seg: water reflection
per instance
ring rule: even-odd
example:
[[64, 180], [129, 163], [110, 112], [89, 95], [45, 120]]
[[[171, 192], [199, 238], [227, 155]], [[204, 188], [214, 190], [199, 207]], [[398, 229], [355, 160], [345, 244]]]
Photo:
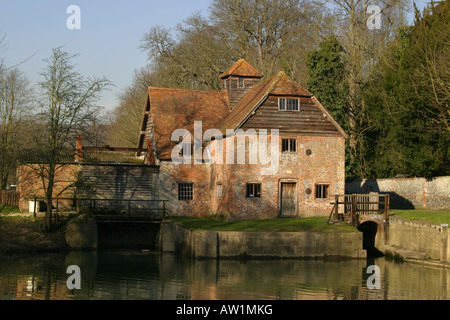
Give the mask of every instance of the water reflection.
[[[427, 300], [448, 299], [449, 286], [447, 280], [449, 270], [405, 263], [399, 263], [380, 258], [373, 260], [356, 260], [334, 261], [312, 260], [251, 260], [245, 261], [223, 260], [187, 260], [175, 255], [141, 251], [97, 251], [92, 252], [73, 252], [66, 254], [37, 255], [26, 259], [7, 260], [0, 262], [0, 299], [59, 299], [119, 300], [127, 299], [173, 300], [178, 299], [188, 300], [192, 299], [247, 300], [280, 299], [284, 300], [301, 299], [325, 300], [344, 299], [358, 300], [405, 299], [422, 299]], [[66, 283], [67, 277], [66, 268], [73, 264], [81, 268], [81, 290], [68, 290]], [[369, 289], [366, 284], [372, 273], [367, 273], [367, 267], [373, 263], [380, 268], [380, 289]]]

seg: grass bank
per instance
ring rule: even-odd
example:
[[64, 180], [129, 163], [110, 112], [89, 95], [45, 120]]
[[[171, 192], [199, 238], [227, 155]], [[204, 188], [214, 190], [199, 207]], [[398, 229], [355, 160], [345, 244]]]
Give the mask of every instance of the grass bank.
[[[327, 224], [328, 217], [294, 218], [259, 220], [224, 221], [208, 218], [178, 217], [173, 219], [181, 223], [186, 227], [192, 230], [234, 231], [287, 232], [298, 232], [302, 231], [319, 232], [354, 232], [355, 230], [350, 224], [342, 223], [334, 225]], [[436, 210], [416, 209], [410, 210], [392, 209], [389, 216], [396, 217], [400, 217], [405, 219], [423, 222], [440, 225], [441, 224], [450, 224], [450, 210]]]
[[390, 209], [390, 216], [394, 217], [398, 217], [406, 219], [411, 220], [433, 224], [439, 225], [444, 224], [450, 224], [450, 210], [439, 210], [417, 209], [404, 210], [400, 209]]
[[205, 218], [178, 217], [173, 219], [181, 223], [186, 227], [192, 230], [234, 231], [263, 232], [299, 232], [303, 231], [316, 232], [320, 232], [324, 233], [329, 232], [354, 232], [355, 230], [351, 225], [344, 223], [333, 225], [327, 224], [328, 217], [296, 218], [289, 218], [261, 220], [222, 221], [213, 219]]
[[0, 216], [0, 256], [15, 254], [28, 254], [32, 253], [54, 251], [68, 249], [65, 240], [65, 225], [64, 221], [57, 225], [56, 224], [53, 232], [44, 232], [42, 227], [43, 221], [41, 218], [37, 218], [17, 216]]

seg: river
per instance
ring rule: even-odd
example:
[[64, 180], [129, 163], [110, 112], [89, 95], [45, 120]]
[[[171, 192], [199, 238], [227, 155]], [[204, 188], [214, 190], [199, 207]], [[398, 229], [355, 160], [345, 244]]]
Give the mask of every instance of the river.
[[[390, 260], [384, 257], [373, 260], [349, 260], [335, 261], [313, 260], [188, 260], [172, 254], [140, 250], [117, 250], [113, 251], [100, 250], [93, 252], [80, 252], [39, 254], [24, 258], [9, 258], [0, 260], [0, 300], [304, 300], [448, 300], [450, 289], [448, 278], [450, 271], [446, 269]], [[66, 272], [69, 265], [77, 265], [80, 269], [80, 289], [68, 289], [67, 280], [71, 275]], [[376, 265], [376, 272], [366, 269], [372, 265]]]

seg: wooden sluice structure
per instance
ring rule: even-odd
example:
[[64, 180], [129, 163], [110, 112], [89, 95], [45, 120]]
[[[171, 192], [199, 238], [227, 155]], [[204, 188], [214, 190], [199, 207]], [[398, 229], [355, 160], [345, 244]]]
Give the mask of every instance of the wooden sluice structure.
[[[328, 222], [329, 224], [344, 221], [351, 224], [360, 231], [364, 233], [366, 238], [375, 237], [375, 234], [380, 233], [382, 234], [379, 245], [387, 244], [389, 240], [389, 194], [379, 194], [371, 193], [369, 194], [357, 194], [335, 195], [333, 205]], [[373, 248], [376, 239], [370, 239], [370, 245], [365, 244], [366, 248]], [[370, 237], [367, 232], [372, 233]]]
[[377, 221], [381, 219], [388, 223], [389, 215], [389, 195], [385, 194], [352, 194], [350, 195], [335, 195], [334, 198], [333, 206], [330, 217], [336, 220], [341, 220], [349, 222], [356, 227], [364, 220], [373, 220]]

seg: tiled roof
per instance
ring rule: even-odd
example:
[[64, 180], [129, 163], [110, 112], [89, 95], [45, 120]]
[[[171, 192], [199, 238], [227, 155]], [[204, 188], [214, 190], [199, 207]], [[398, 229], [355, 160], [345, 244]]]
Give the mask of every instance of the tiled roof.
[[244, 59], [240, 59], [231, 67], [226, 71], [219, 76], [221, 79], [231, 75], [235, 76], [239, 76], [254, 77], [261, 78], [262, 74], [252, 66], [245, 60]]
[[[226, 135], [228, 129], [234, 130], [240, 128], [270, 95], [295, 96], [300, 96], [308, 99], [328, 117], [339, 132], [345, 137], [346, 135], [316, 98], [307, 90], [303, 86], [289, 78], [284, 72], [280, 72], [270, 79], [263, 81], [251, 88], [248, 92], [230, 112], [229, 109], [229, 98], [227, 90], [201, 90], [179, 89], [148, 87], [148, 93], [150, 118], [153, 124], [153, 140], [156, 157], [161, 160], [167, 160], [171, 158], [171, 152], [176, 143], [170, 140], [175, 129], [185, 129], [194, 134], [194, 121], [202, 121], [202, 128], [203, 132], [208, 129], [216, 128]], [[245, 60], [241, 59], [231, 68], [220, 76], [235, 75], [261, 75], [258, 71], [249, 65]], [[146, 122], [143, 129], [149, 134]]]
[[100, 163], [119, 163], [126, 164], [124, 163], [131, 164], [142, 164], [143, 160], [137, 157], [136, 156], [136, 152], [128, 152], [106, 151], [101, 151], [83, 150], [83, 163], [91, 164]]
[[312, 97], [313, 95], [301, 85], [291, 79], [283, 72], [279, 72], [278, 74], [254, 87], [248, 93], [236, 106], [219, 124], [217, 129], [221, 130], [225, 134], [227, 129], [237, 129], [242, 122], [246, 120], [250, 116], [252, 111], [258, 107], [267, 97], [270, 94], [276, 95], [299, 96], [303, 96]]
[[156, 149], [156, 154], [158, 159], [170, 159], [172, 148], [176, 145], [171, 140], [171, 135], [174, 130], [183, 128], [194, 134], [194, 121], [202, 121], [202, 127], [203, 131], [211, 128], [215, 128], [218, 122], [226, 116], [229, 112], [228, 99], [228, 94], [226, 90], [217, 91], [213, 90], [201, 90], [173, 89], [149, 87], [148, 92], [150, 103], [150, 113], [153, 120], [153, 126]]

